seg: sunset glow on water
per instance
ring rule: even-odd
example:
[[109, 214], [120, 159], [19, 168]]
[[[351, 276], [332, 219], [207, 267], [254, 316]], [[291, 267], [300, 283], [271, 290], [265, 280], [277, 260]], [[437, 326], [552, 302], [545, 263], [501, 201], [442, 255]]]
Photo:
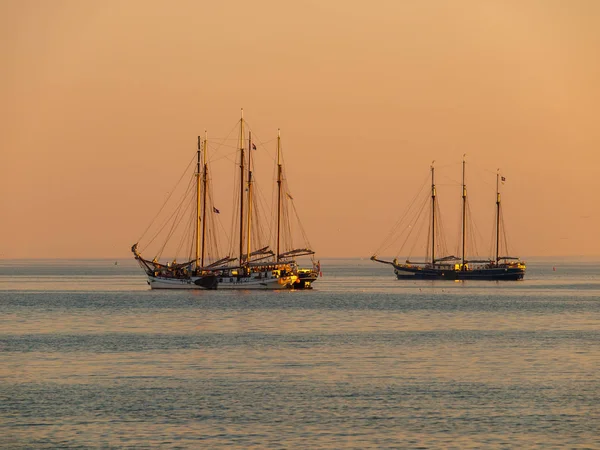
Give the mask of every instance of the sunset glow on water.
[[0, 409], [1, 445], [7, 448], [58, 447], [271, 447], [351, 448], [460, 447], [595, 447], [600, 445], [598, 424], [599, 378], [600, 263], [565, 263], [553, 271], [550, 263], [531, 263], [527, 278], [520, 282], [397, 281], [389, 270], [371, 262], [351, 259], [323, 261], [324, 274], [309, 291], [239, 292], [223, 291], [150, 291], [140, 270], [132, 261], [122, 261], [115, 267], [112, 261], [23, 262], [18, 268], [0, 266], [0, 387], [4, 400]]

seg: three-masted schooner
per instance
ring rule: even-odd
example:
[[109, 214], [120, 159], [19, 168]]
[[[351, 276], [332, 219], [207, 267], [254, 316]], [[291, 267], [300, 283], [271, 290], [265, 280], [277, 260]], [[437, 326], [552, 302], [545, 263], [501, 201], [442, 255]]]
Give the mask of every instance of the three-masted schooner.
[[462, 166], [462, 185], [461, 238], [461, 256], [447, 255], [437, 257], [436, 252], [437, 218], [436, 189], [433, 163], [431, 167], [431, 188], [430, 241], [430, 259], [422, 262], [415, 262], [407, 259], [405, 263], [400, 263], [396, 258], [392, 261], [383, 260], [374, 255], [370, 259], [381, 263], [392, 265], [398, 279], [414, 278], [423, 279], [468, 280], [522, 280], [526, 270], [526, 263], [517, 257], [500, 255], [501, 218], [500, 173], [496, 173], [496, 209], [495, 232], [495, 257], [491, 259], [467, 259], [466, 255], [467, 223], [467, 188], [465, 182], [465, 161], [463, 157]]
[[[252, 134], [248, 131], [247, 150], [245, 146], [245, 124], [242, 111], [240, 122], [239, 157], [239, 178], [238, 255], [221, 257], [208, 261], [206, 257], [206, 251], [209, 246], [207, 228], [210, 215], [219, 211], [209, 204], [209, 176], [207, 139], [198, 138], [198, 145], [195, 178], [195, 258], [181, 263], [176, 262], [160, 263], [156, 257], [151, 260], [143, 258], [136, 242], [132, 247], [133, 255], [148, 276], [148, 283], [152, 289], [283, 289], [293, 287], [302, 277], [293, 258], [303, 254], [313, 254], [312, 250], [304, 249], [280, 254], [280, 220], [282, 171], [280, 164], [278, 181], [279, 191], [277, 249], [276, 254], [267, 246], [257, 249], [252, 248], [254, 179], [253, 179], [251, 150], [257, 146], [252, 142]], [[280, 152], [278, 142], [278, 158]]]

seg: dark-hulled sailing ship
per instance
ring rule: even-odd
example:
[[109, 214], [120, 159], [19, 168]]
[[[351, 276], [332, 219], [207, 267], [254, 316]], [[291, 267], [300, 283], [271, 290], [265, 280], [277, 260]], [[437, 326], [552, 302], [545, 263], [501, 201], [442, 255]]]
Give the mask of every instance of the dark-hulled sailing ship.
[[438, 233], [438, 219], [439, 211], [436, 199], [436, 189], [433, 163], [431, 169], [431, 201], [429, 233], [430, 240], [427, 251], [431, 254], [426, 256], [426, 261], [418, 262], [407, 260], [403, 263], [399, 262], [397, 258], [391, 261], [383, 260], [374, 255], [370, 259], [376, 262], [392, 265], [398, 279], [480, 280], [522, 280], [526, 270], [526, 263], [519, 258], [500, 254], [500, 243], [502, 223], [501, 197], [499, 189], [501, 177], [498, 170], [496, 177], [495, 253], [494, 258], [486, 259], [467, 259], [466, 255], [467, 223], [467, 190], [465, 182], [465, 161], [463, 157], [462, 168], [462, 206], [461, 229], [461, 256], [445, 255], [438, 257], [436, 253], [437, 246], [436, 237]]

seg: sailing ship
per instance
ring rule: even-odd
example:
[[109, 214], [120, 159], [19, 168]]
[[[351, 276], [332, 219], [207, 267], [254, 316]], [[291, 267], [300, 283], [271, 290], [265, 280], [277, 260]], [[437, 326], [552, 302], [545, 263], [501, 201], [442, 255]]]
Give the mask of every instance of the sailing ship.
[[[278, 130], [277, 145], [277, 199], [276, 222], [276, 262], [282, 263], [285, 262], [295, 267], [296, 280], [290, 287], [296, 289], [308, 289], [312, 288], [312, 283], [316, 281], [321, 273], [320, 261], [315, 262], [314, 257], [315, 252], [311, 248], [293, 203], [293, 197], [289, 192], [282, 162], [281, 141], [280, 129]], [[291, 239], [292, 235], [291, 229], [292, 211], [299, 226], [305, 243], [305, 247], [296, 249]], [[303, 256], [310, 256], [312, 261], [312, 267], [308, 268], [300, 268], [296, 259]], [[282, 243], [282, 236], [289, 236], [288, 242]], [[282, 227], [286, 229], [286, 233], [282, 233]]]
[[[238, 242], [237, 255], [217, 256], [216, 246], [210, 242], [210, 237], [216, 237], [213, 215], [219, 213], [212, 203], [209, 173], [207, 139], [198, 138], [198, 149], [196, 153], [195, 188], [195, 206], [192, 216], [194, 235], [193, 243], [195, 254], [193, 258], [189, 255], [185, 262], [159, 262], [159, 254], [152, 259], [144, 258], [138, 248], [139, 241], [131, 247], [134, 256], [148, 277], [148, 283], [152, 289], [262, 289], [273, 290], [290, 288], [297, 280], [295, 261], [277, 256], [267, 245], [257, 249], [252, 248], [253, 224], [256, 216], [253, 212], [254, 181], [252, 167], [252, 149], [256, 148], [249, 130], [246, 150], [245, 123], [242, 109], [242, 116], [240, 120], [239, 157], [239, 179]], [[178, 211], [173, 217], [168, 238], [172, 237], [176, 224], [180, 222], [184, 214]]]
[[462, 167], [462, 198], [461, 231], [461, 256], [448, 255], [436, 256], [438, 229], [438, 219], [439, 211], [436, 199], [435, 171], [432, 163], [431, 168], [431, 202], [429, 232], [430, 241], [427, 249], [431, 254], [426, 257], [426, 261], [418, 262], [407, 260], [403, 263], [399, 262], [397, 258], [391, 261], [381, 259], [375, 254], [370, 259], [376, 262], [392, 265], [398, 279], [431, 279], [454, 280], [522, 280], [526, 270], [526, 263], [519, 258], [500, 254], [502, 217], [500, 187], [501, 176], [498, 170], [496, 174], [495, 246], [495, 254], [493, 258], [487, 259], [467, 259], [466, 243], [467, 239], [467, 188], [465, 182], [465, 160], [463, 156]]

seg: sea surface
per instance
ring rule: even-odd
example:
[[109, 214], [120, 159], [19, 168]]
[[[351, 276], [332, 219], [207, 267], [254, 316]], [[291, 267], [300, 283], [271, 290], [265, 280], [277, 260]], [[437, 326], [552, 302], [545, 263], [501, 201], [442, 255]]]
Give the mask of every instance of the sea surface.
[[464, 281], [397, 281], [389, 267], [361, 259], [322, 260], [323, 275], [309, 291], [252, 292], [210, 291], [151, 291], [135, 261], [81, 260], [0, 261], [0, 447], [10, 449], [33, 448], [328, 448], [600, 448], [600, 261], [529, 261], [526, 279], [519, 282]]

